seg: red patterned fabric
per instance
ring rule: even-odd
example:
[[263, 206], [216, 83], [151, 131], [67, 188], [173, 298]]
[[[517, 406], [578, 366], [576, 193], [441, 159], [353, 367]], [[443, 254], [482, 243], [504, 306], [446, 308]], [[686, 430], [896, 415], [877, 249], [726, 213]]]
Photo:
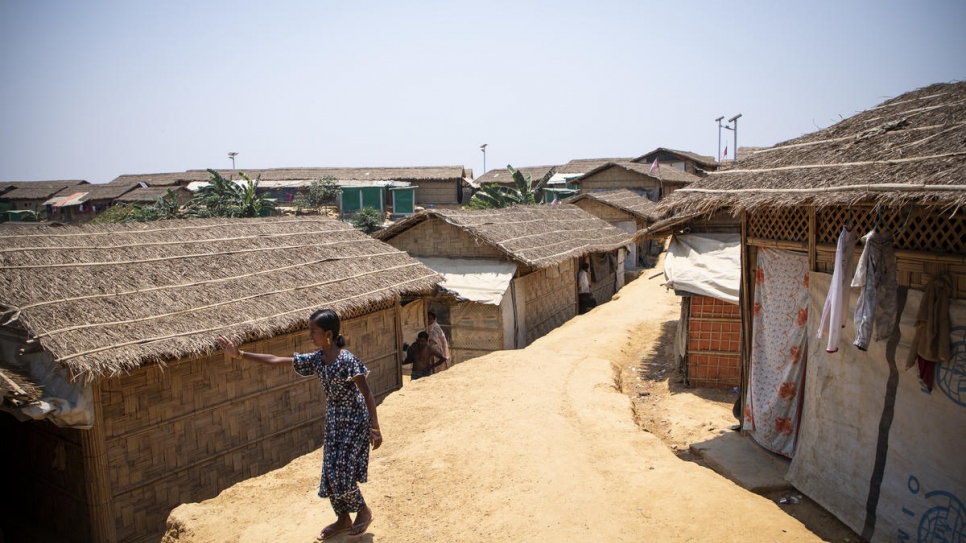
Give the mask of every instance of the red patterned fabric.
[[799, 421], [799, 413], [807, 354], [806, 350], [808, 311], [808, 255], [789, 251], [761, 248], [758, 254], [755, 294], [751, 361], [748, 392], [745, 401], [745, 414], [744, 427], [760, 445], [776, 453], [789, 457], [793, 456]]

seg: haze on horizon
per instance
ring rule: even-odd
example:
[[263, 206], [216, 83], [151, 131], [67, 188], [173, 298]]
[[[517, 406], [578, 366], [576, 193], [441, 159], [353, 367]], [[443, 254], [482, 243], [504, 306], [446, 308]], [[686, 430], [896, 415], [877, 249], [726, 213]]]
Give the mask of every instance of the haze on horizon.
[[[532, 1], [458, 2], [251, 2], [28, 2], [0, 1], [0, 181], [74, 179], [103, 183], [120, 175], [232, 167], [227, 152], [235, 150], [237, 170], [290, 167], [375, 167], [461, 165], [483, 175], [482, 144], [487, 144], [486, 168], [560, 164], [576, 158], [635, 157], [661, 146], [716, 156], [719, 130], [714, 119], [739, 114], [738, 146], [768, 146], [827, 126], [892, 97], [934, 83], [966, 78], [966, 3], [953, 0], [784, 3], [754, 0], [732, 4], [697, 0], [668, 3], [622, 1], [541, 3]], [[733, 154], [733, 133], [724, 130], [722, 144]]]

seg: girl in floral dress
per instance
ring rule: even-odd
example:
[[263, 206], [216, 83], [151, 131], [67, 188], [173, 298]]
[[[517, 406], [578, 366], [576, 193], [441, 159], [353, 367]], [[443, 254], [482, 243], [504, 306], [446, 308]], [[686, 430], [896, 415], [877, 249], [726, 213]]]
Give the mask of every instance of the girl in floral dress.
[[[232, 357], [241, 358], [268, 365], [292, 365], [297, 373], [304, 376], [318, 375], [326, 395], [326, 411], [323, 462], [319, 496], [329, 498], [338, 519], [322, 530], [316, 539], [325, 540], [343, 532], [349, 532], [350, 537], [363, 534], [374, 519], [372, 512], [363, 499], [358, 483], [367, 481], [369, 446], [375, 449], [381, 445], [382, 439], [379, 428], [375, 402], [366, 379], [368, 371], [361, 361], [348, 351], [343, 349], [346, 340], [339, 334], [340, 320], [334, 311], [327, 309], [314, 312], [309, 320], [309, 337], [319, 350], [308, 354], [295, 354], [291, 357], [279, 357], [274, 355], [241, 351], [232, 341], [223, 336], [218, 337], [219, 344]], [[354, 521], [349, 514], [353, 512], [357, 513]]]

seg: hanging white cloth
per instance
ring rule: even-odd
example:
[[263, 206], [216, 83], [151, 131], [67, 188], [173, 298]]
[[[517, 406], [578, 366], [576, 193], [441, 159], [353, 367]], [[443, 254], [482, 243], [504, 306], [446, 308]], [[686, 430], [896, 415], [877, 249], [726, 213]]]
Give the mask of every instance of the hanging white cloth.
[[848, 302], [850, 290], [848, 275], [853, 265], [856, 242], [856, 230], [847, 226], [842, 229], [838, 240], [833, 272], [830, 288], [824, 305], [820, 323], [817, 334], [817, 338], [823, 338], [824, 329], [828, 328], [828, 341], [826, 351], [830, 353], [837, 352], [841, 331], [844, 327], [848, 310]]

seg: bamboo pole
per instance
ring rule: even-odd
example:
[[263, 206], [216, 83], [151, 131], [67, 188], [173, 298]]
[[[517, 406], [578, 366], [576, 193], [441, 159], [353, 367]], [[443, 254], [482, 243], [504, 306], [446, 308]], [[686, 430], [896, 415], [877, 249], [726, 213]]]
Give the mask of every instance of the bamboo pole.
[[90, 519], [91, 541], [110, 543], [117, 543], [117, 527], [109, 476], [109, 461], [107, 452], [101, 398], [101, 386], [99, 380], [91, 383], [94, 423], [92, 429], [80, 431], [84, 468], [85, 485], [88, 490], [88, 507]]

